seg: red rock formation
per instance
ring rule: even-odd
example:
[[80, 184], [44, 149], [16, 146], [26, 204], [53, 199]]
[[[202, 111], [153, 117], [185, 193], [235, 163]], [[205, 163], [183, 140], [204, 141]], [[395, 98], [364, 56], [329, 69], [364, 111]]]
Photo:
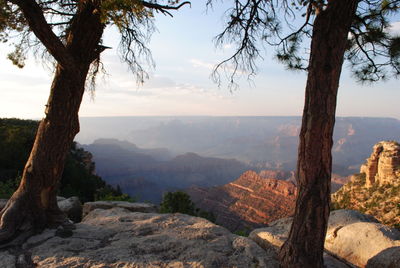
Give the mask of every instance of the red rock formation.
[[270, 179], [270, 178], [282, 180], [286, 180], [286, 179], [291, 177], [292, 176], [292, 172], [288, 172], [279, 170], [261, 170], [258, 175], [265, 179]]
[[362, 165], [360, 169], [360, 173], [366, 173], [366, 187], [371, 187], [375, 183], [381, 186], [381, 185], [391, 183], [395, 180], [398, 180], [400, 168], [400, 146], [397, 142], [391, 141], [381, 141], [374, 146], [371, 156], [367, 159], [366, 163]]
[[207, 188], [194, 187], [187, 190], [196, 206], [204, 210], [213, 212], [216, 217], [216, 223], [228, 228], [232, 231], [246, 229], [251, 229], [263, 226], [275, 220], [292, 215], [294, 211], [296, 192], [296, 188], [293, 183], [286, 181], [268, 178], [270, 179], [263, 178], [253, 171], [247, 171], [236, 180], [223, 186]]

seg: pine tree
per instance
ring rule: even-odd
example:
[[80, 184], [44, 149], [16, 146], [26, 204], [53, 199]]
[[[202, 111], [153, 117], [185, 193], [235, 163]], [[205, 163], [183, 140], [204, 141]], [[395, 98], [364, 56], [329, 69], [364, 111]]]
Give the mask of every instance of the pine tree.
[[104, 29], [114, 25], [119, 31], [121, 37], [120, 48], [121, 57], [128, 65], [140, 83], [147, 77], [142, 62], [152, 63], [151, 54], [146, 45], [154, 29], [153, 22], [153, 12], [159, 12], [171, 16], [170, 10], [176, 10], [189, 3], [172, 0], [166, 0], [163, 5], [156, 1], [126, 0], [63, 0], [59, 1], [47, 0], [40, 1], [30, 0], [5, 0], [0, 2], [0, 41], [7, 42], [17, 37], [15, 51], [7, 56], [16, 66], [23, 67], [27, 52], [33, 50], [54, 62], [54, 77], [45, 111], [45, 116], [40, 123], [32, 150], [22, 175], [21, 183], [0, 214], [0, 243], [6, 243], [17, 236], [23, 238], [48, 226], [65, 223], [65, 217], [59, 210], [56, 200], [56, 194], [66, 157], [75, 136], [79, 131], [78, 113], [86, 85], [93, 86], [101, 66], [100, 55], [107, 47], [102, 44]]
[[[256, 59], [260, 57], [261, 47], [266, 44], [276, 48], [276, 58], [285, 64], [288, 69], [303, 70], [308, 73], [298, 155], [297, 170], [298, 196], [294, 218], [289, 237], [280, 250], [281, 266], [286, 267], [323, 267], [323, 250], [330, 205], [330, 184], [332, 165], [331, 151], [338, 89], [341, 71], [344, 60], [348, 60], [355, 76], [361, 82], [373, 82], [386, 79], [392, 76], [398, 77], [400, 73], [400, 36], [393, 35], [390, 31], [390, 17], [399, 11], [400, 1], [336, 0], [301, 0], [295, 1], [235, 0], [233, 5], [227, 12], [227, 23], [222, 33], [216, 37], [217, 45], [232, 43], [237, 45], [235, 53], [217, 66], [213, 74], [215, 81], [221, 83], [220, 71], [227, 72], [231, 86], [236, 87], [235, 80], [238, 75], [245, 73], [251, 77], [257, 73]], [[296, 19], [304, 19], [300, 26], [283, 27]], [[302, 52], [311, 39], [311, 45], [306, 54]], [[208, 5], [212, 5], [213, 0], [208, 0]]]

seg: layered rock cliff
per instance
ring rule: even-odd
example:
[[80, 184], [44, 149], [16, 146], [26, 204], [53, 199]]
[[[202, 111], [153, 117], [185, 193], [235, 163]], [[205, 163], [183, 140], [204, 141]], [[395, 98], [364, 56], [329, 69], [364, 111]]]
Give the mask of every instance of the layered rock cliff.
[[232, 231], [247, 229], [251, 229], [265, 225], [274, 220], [292, 215], [294, 211], [296, 192], [296, 188], [294, 184], [290, 182], [269, 178], [263, 178], [253, 171], [247, 171], [236, 180], [223, 186], [208, 188], [193, 187], [187, 191], [196, 206], [201, 209], [213, 212], [216, 217], [216, 222]]
[[400, 229], [400, 146], [397, 142], [389, 141], [378, 142], [373, 148], [373, 152], [364, 165], [360, 167], [360, 173], [351, 176], [350, 181], [342, 187], [339, 191], [332, 195], [332, 204], [333, 208], [341, 208], [354, 209], [373, 216], [385, 224], [389, 225], [393, 225]]
[[376, 183], [380, 186], [386, 184], [392, 184], [396, 180], [400, 179], [400, 144], [396, 142], [392, 141], [383, 141], [378, 143], [373, 147], [373, 151], [371, 155], [367, 160], [366, 163], [362, 165], [360, 169], [360, 173], [366, 173], [366, 187], [370, 187]]

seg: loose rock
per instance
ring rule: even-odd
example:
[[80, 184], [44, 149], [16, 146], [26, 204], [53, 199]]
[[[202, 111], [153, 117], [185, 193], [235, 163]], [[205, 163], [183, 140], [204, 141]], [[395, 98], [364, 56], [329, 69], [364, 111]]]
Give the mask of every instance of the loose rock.
[[63, 198], [65, 199], [58, 200], [58, 205], [61, 211], [63, 211], [68, 217], [70, 219], [75, 222], [80, 222], [82, 218], [82, 205], [78, 197], [74, 196], [67, 199]]
[[126, 209], [133, 212], [137, 212], [152, 213], [157, 212], [157, 208], [154, 204], [142, 203], [135, 203], [123, 201], [98, 201], [94, 202], [90, 202], [84, 203], [83, 208], [83, 215], [81, 216], [85, 217], [90, 211], [97, 209], [109, 209], [117, 207]]

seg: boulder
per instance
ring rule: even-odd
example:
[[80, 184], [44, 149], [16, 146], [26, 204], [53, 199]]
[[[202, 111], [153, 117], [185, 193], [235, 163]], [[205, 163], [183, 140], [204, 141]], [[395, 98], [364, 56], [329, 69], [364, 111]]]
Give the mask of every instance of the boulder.
[[68, 217], [70, 219], [75, 222], [80, 222], [82, 218], [82, 205], [78, 197], [74, 196], [67, 199], [63, 198], [64, 199], [58, 199], [58, 205], [61, 211], [63, 211]]
[[[268, 251], [273, 250], [277, 252], [287, 238], [289, 233], [292, 221], [292, 217], [280, 219], [271, 223], [268, 227], [264, 228], [257, 229], [250, 233], [249, 238], [254, 241], [263, 248]], [[324, 264], [326, 268], [348, 268], [348, 265], [340, 261], [334, 257], [328, 254], [324, 253]]]
[[387, 267], [400, 267], [400, 247], [392, 247], [384, 250], [370, 259], [369, 259], [367, 263], [366, 268]]
[[29, 238], [23, 246], [24, 251], [28, 252], [34, 265], [44, 268], [50, 267], [181, 267], [279, 267], [274, 251], [265, 251], [250, 239], [232, 234], [226, 229], [216, 225], [204, 219], [182, 214], [163, 214], [132, 212], [122, 208], [112, 208], [107, 210], [97, 209], [90, 212], [81, 223], [76, 224], [76, 229], [72, 231], [70, 236], [60, 236], [53, 230], [45, 230], [42, 234]]
[[342, 209], [340, 210], [336, 210], [331, 212], [329, 217], [327, 233], [326, 237], [327, 239], [331, 237], [331, 236], [335, 236], [337, 231], [344, 226], [359, 222], [368, 222], [379, 223], [379, 221], [372, 216], [360, 213], [360, 212], [353, 210], [346, 209]]
[[[372, 263], [385, 263], [385, 261], [395, 263], [399, 258], [398, 248], [389, 249], [400, 245], [400, 233], [396, 230], [379, 223], [374, 217], [350, 210], [336, 210], [331, 213], [328, 225], [328, 229], [325, 244], [325, 250], [330, 254], [342, 260], [357, 266], [365, 267], [369, 260]], [[287, 239], [292, 221], [292, 218], [284, 218], [269, 224], [269, 227], [257, 229], [250, 233], [249, 237], [262, 247], [266, 249], [278, 249], [284, 242]], [[398, 267], [396, 266], [371, 266], [369, 267]], [[328, 261], [326, 254], [325, 261]]]
[[61, 196], [57, 196], [57, 202], [59, 202], [65, 200], [66, 200], [66, 198]]
[[[391, 228], [379, 223], [367, 222], [357, 222], [342, 227], [338, 229], [330, 236], [325, 239], [325, 249], [340, 258], [356, 266], [365, 267], [371, 258], [372, 259], [387, 249], [394, 247], [400, 247], [400, 232], [395, 229]], [[396, 267], [394, 266], [374, 266], [377, 267]], [[397, 248], [397, 253], [400, 257], [400, 252]], [[377, 262], [372, 260], [371, 260], [373, 262]]]
[[274, 249], [276, 250], [282, 246], [285, 241], [288, 237], [288, 236], [293, 218], [289, 217], [287, 218], [283, 218], [268, 224], [268, 227], [256, 229], [249, 234], [249, 238], [256, 242], [260, 246], [265, 249]]
[[90, 212], [93, 210], [98, 209], [109, 209], [117, 207], [121, 208], [126, 209], [132, 212], [137, 212], [152, 213], [157, 212], [157, 208], [154, 204], [144, 203], [135, 203], [124, 201], [97, 201], [95, 202], [88, 202], [84, 203], [83, 208], [83, 212], [82, 216], [84, 217]]

